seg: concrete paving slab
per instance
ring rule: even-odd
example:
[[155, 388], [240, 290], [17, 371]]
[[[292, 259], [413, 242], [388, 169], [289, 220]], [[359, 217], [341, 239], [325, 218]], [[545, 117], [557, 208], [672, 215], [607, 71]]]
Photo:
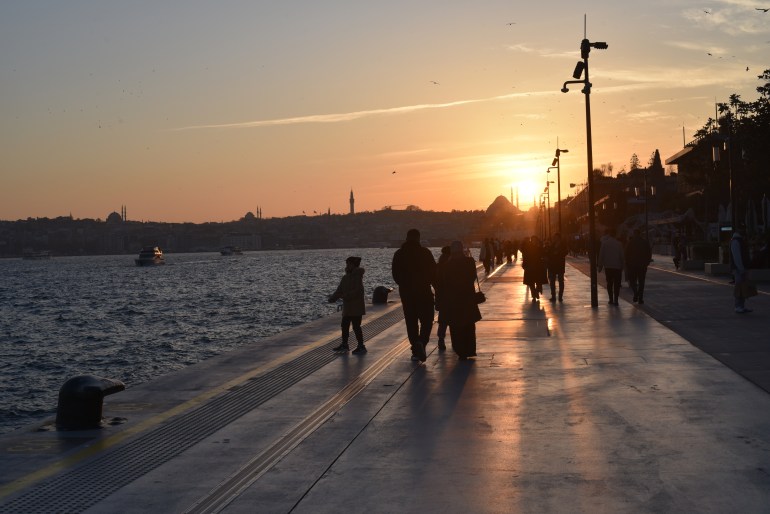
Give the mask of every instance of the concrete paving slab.
[[[766, 512], [770, 501], [770, 394], [754, 384], [769, 379], [763, 351], [736, 351], [746, 325], [730, 316], [728, 291], [722, 283], [694, 283], [692, 277], [651, 269], [647, 304], [590, 307], [588, 278], [578, 271], [583, 262], [571, 261], [564, 303], [531, 302], [521, 282], [521, 266], [504, 266], [482, 285], [490, 300], [481, 306], [484, 320], [477, 324], [478, 357], [460, 362], [451, 351], [438, 352], [433, 338], [425, 364], [410, 361], [403, 322], [390, 325], [368, 341], [368, 355], [336, 357], [289, 387], [91, 505], [85, 512], [427, 512], [634, 512]], [[62, 474], [70, 472], [63, 459], [90, 446], [97, 459], [100, 447], [138, 443], [151, 431], [181, 419], [194, 403], [205, 406], [237, 392], [264, 374], [334, 341], [338, 330], [337, 318], [302, 326], [258, 348], [214, 359], [116, 397], [106, 413], [127, 412], [129, 420], [100, 434], [24, 433], [0, 440], [3, 485], [14, 475], [6, 465], [13, 462], [44, 466], [60, 461]], [[652, 317], [664, 314], [668, 323], [694, 338], [700, 333], [734, 370]], [[264, 469], [254, 467], [274, 448], [284, 448]], [[13, 440], [29, 450], [12, 460], [8, 456]], [[31, 493], [44, 490], [45, 480], [27, 486]], [[7, 496], [0, 499], [0, 512], [11, 512]], [[732, 342], [728, 352], [715, 343], [721, 338]], [[135, 430], [131, 437], [111, 443], [111, 438]], [[671, 301], [673, 292], [689, 301]], [[764, 296], [754, 304], [763, 309]]]

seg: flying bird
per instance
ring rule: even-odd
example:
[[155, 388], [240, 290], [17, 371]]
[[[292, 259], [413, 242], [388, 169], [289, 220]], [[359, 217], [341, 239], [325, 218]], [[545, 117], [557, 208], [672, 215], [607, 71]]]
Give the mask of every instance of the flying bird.
[[392, 170], [392, 174], [396, 174], [396, 173], [395, 169], [393, 172]]
[[711, 14], [711, 11], [707, 10], [704, 9], [703, 12], [707, 14]]
[[517, 23], [515, 22], [508, 22], [507, 25], [509, 26], [511, 26]]
[[761, 11], [765, 13], [768, 13], [766, 12], [770, 11], [770, 8], [755, 8], [755, 10]]
[[430, 81], [429, 82], [435, 85], [440, 85], [437, 81], [432, 80]]

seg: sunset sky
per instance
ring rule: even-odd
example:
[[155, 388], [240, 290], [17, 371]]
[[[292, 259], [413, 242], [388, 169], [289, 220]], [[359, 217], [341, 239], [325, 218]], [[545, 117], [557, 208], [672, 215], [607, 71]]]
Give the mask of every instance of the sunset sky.
[[26, 1], [0, 3], [0, 220], [46, 217], [104, 218], [126, 204], [128, 219], [179, 222], [230, 221], [261, 208], [264, 217], [347, 212], [350, 189], [354, 190], [357, 212], [410, 205], [437, 211], [484, 209], [497, 197], [518, 189], [520, 207], [526, 209], [544, 186], [557, 143], [570, 151], [562, 156], [562, 197], [569, 195], [569, 184], [587, 180], [585, 98], [576, 85], [566, 95], [560, 91], [579, 58], [586, 14], [588, 40], [608, 42], [609, 49], [591, 51], [590, 66], [594, 165], [612, 163], [616, 173], [626, 167], [635, 152], [644, 166], [657, 148], [664, 160], [681, 149], [714, 112], [714, 104], [737, 92], [746, 101], [757, 99], [758, 74], [770, 67], [770, 11], [770, 0], [532, 2], [431, 0], [347, 1], [53, 1]]

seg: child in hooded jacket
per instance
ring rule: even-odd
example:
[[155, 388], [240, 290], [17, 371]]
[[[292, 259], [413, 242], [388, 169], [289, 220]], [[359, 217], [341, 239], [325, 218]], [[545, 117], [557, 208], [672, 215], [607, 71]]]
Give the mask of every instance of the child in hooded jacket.
[[360, 267], [361, 257], [350, 256], [346, 260], [345, 274], [342, 278], [335, 292], [328, 297], [328, 302], [333, 303], [342, 298], [342, 315], [341, 328], [342, 342], [334, 351], [343, 353], [349, 351], [348, 339], [351, 325], [358, 344], [352, 354], [363, 354], [367, 352], [365, 345], [361, 326], [362, 318], [365, 313], [365, 299], [363, 282], [364, 268]]

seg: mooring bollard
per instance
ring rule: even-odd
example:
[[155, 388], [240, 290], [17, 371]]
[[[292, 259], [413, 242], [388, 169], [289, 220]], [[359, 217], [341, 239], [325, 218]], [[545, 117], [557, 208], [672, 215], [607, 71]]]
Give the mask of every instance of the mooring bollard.
[[56, 421], [56, 430], [79, 430], [101, 428], [103, 401], [104, 397], [124, 390], [125, 386], [121, 381], [88, 375], [73, 377], [66, 382], [59, 391]]
[[373, 290], [372, 303], [375, 304], [387, 304], [388, 300], [388, 294], [394, 289], [383, 286], [378, 286]]

